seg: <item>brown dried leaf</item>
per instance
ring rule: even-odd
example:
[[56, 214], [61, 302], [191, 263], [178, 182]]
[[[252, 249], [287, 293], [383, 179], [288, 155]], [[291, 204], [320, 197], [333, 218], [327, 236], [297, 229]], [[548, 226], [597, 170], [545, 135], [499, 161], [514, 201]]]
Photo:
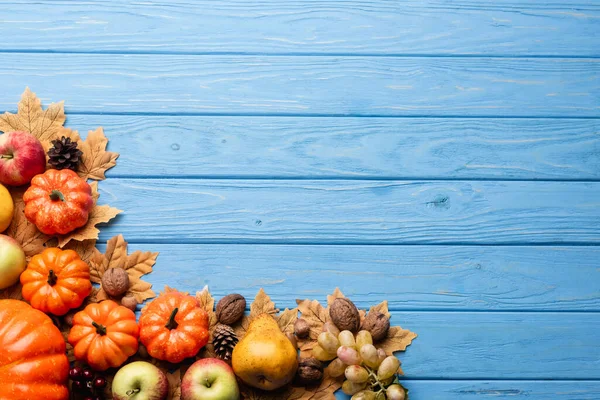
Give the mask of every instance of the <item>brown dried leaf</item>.
[[[127, 255], [128, 245], [121, 234], [110, 239], [107, 243], [105, 254], [90, 262], [91, 277], [91, 281], [95, 283], [100, 283], [103, 275], [108, 268], [124, 268], [128, 273], [130, 281], [130, 286], [125, 296], [130, 295], [135, 297], [139, 304], [145, 300], [156, 296], [155, 292], [151, 290], [151, 284], [141, 280], [142, 276], [151, 272], [156, 260], [158, 253], [136, 251], [132, 255]], [[98, 301], [111, 298], [101, 287], [97, 296]]]
[[387, 300], [386, 300], [381, 303], [375, 306], [370, 307], [369, 312], [379, 312], [385, 315], [389, 318], [391, 318], [391, 315], [388, 309], [388, 304]]
[[277, 320], [280, 330], [284, 333], [294, 333], [294, 325], [298, 317], [298, 308], [290, 309], [286, 308], [281, 314], [277, 315], [275, 319]]
[[105, 151], [109, 140], [105, 137], [102, 126], [94, 131], [89, 131], [88, 135], [85, 140], [79, 142], [78, 147], [83, 153], [78, 170], [78, 175], [85, 179], [102, 180], [106, 179], [105, 172], [116, 165], [116, 160], [119, 155], [118, 153]]
[[50, 146], [50, 141], [59, 135], [66, 119], [63, 102], [53, 103], [45, 110], [42, 109], [42, 105], [40, 99], [27, 87], [22, 95], [21, 100], [18, 104], [18, 110], [17, 114], [6, 113], [0, 117], [0, 131], [4, 132], [17, 131], [27, 131], [34, 135], [42, 144], [46, 151]]
[[92, 240], [78, 241], [71, 241], [62, 249], [68, 249], [73, 250], [79, 255], [81, 259], [89, 264], [93, 261], [96, 261], [103, 257], [102, 255], [96, 247], [96, 240], [90, 239]]
[[197, 358], [212, 358], [216, 356], [214, 349], [213, 343], [214, 335], [214, 330], [218, 322], [215, 311], [215, 301], [209, 291], [208, 286], [205, 286], [202, 290], [196, 293], [196, 298], [203, 309], [207, 312], [209, 319], [209, 330], [210, 336], [208, 344], [202, 349]]
[[179, 368], [172, 372], [167, 371], [163, 371], [166, 373], [167, 379], [169, 383], [169, 392], [167, 398], [169, 400], [180, 400], [181, 396], [181, 372]]
[[164, 288], [159, 294], [161, 295], [173, 292], [180, 292], [188, 296], [189, 292], [182, 292], [175, 288], [173, 288], [167, 285], [166, 284]]
[[261, 288], [257, 294], [253, 302], [250, 307], [250, 318], [253, 319], [258, 316], [262, 314], [269, 314], [274, 315], [279, 311], [275, 308], [275, 304], [271, 300], [269, 296], [265, 293], [264, 289]]
[[16, 284], [0, 291], [0, 299], [5, 299], [24, 300], [22, 296], [22, 286], [19, 281]]
[[112, 399], [113, 395], [112, 394], [112, 384], [114, 377], [114, 375], [110, 374], [112, 375], [107, 375], [105, 376], [107, 383], [103, 391], [104, 397], [106, 399]]
[[382, 341], [377, 344], [377, 347], [384, 349], [388, 355], [393, 355], [394, 352], [400, 351], [404, 351], [412, 342], [418, 335], [408, 330], [405, 330], [398, 326], [392, 326], [389, 330], [386, 338]]
[[333, 301], [338, 298], [346, 298], [339, 288], [337, 286], [336, 288], [332, 294], [327, 296], [327, 300], [328, 308], [332, 305]]
[[11, 194], [13, 198], [14, 206], [14, 215], [11, 224], [6, 232], [6, 234], [16, 240], [20, 245], [24, 251], [28, 259], [34, 255], [41, 253], [46, 248], [46, 244], [50, 239], [50, 237], [40, 232], [35, 225], [27, 220], [24, 213], [25, 205], [22, 198], [25, 189], [11, 189]]
[[123, 211], [106, 205], [97, 205], [97, 201], [99, 197], [98, 186], [97, 182], [93, 182], [91, 185], [92, 191], [92, 196], [94, 200], [94, 206], [89, 214], [88, 221], [84, 226], [73, 231], [65, 235], [58, 235], [58, 247], [64, 248], [71, 240], [79, 241], [90, 240], [97, 240], [100, 231], [95, 225], [102, 223], [107, 223]]

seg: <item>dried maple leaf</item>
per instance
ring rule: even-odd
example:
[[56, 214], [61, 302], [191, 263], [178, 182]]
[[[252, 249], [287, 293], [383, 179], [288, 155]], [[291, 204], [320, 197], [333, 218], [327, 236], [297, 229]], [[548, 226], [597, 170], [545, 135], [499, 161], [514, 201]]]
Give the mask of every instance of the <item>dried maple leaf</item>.
[[45, 249], [50, 237], [40, 232], [35, 225], [26, 218], [24, 212], [25, 205], [22, 197], [25, 189], [11, 189], [11, 194], [13, 198], [14, 206], [14, 210], [13, 219], [6, 233], [6, 234], [14, 239], [18, 242], [28, 258], [40, 253]]
[[78, 147], [83, 153], [80, 164], [77, 171], [80, 176], [85, 179], [102, 180], [106, 179], [105, 172], [116, 165], [116, 160], [119, 155], [118, 153], [106, 151], [108, 140], [104, 134], [102, 126], [93, 131], [89, 131], [88, 135], [85, 140], [78, 143]]
[[259, 315], [264, 314], [269, 314], [275, 317], [278, 311], [268, 295], [265, 292], [261, 287], [250, 307], [250, 315], [246, 315], [238, 322], [232, 326], [238, 338], [241, 339], [245, 334], [251, 321]]
[[167, 398], [169, 400], [180, 400], [181, 396], [181, 381], [182, 381], [180, 368], [179, 368], [172, 372], [165, 371], [169, 385], [169, 392]]
[[97, 240], [100, 231], [95, 225], [102, 223], [107, 223], [123, 211], [106, 205], [97, 205], [97, 201], [99, 196], [97, 181], [91, 184], [92, 190], [92, 196], [94, 199], [94, 206], [89, 214], [88, 221], [83, 227], [79, 228], [68, 234], [57, 236], [58, 240], [58, 246], [62, 248], [63, 247], [72, 240], [79, 241], [89, 240], [92, 239]]
[[295, 388], [290, 399], [301, 400], [334, 400], [336, 391], [342, 387], [343, 378], [333, 378], [325, 371], [322, 382], [317, 387], [299, 388]]
[[209, 332], [210, 336], [209, 341], [205, 347], [201, 351], [198, 356], [198, 358], [212, 358], [216, 356], [214, 349], [213, 343], [214, 335], [214, 330], [218, 322], [215, 311], [215, 301], [209, 291], [208, 286], [205, 286], [202, 290], [196, 293], [196, 298], [203, 309], [207, 312], [209, 319]]
[[337, 286], [336, 288], [332, 294], [331, 295], [327, 295], [327, 301], [328, 307], [330, 307], [335, 299], [340, 298], [346, 298], [345, 296]]
[[[151, 290], [152, 285], [141, 280], [142, 276], [151, 272], [156, 260], [158, 253], [146, 252], [137, 251], [130, 255], [126, 254], [128, 245], [121, 234], [110, 239], [107, 243], [107, 247], [104, 255], [95, 260], [90, 263], [91, 277], [91, 281], [95, 283], [101, 283], [102, 276], [107, 269], [112, 268], [124, 268], [128, 273], [130, 282], [130, 286], [125, 295], [132, 295], [140, 303], [149, 298], [155, 297], [155, 292]], [[97, 296], [98, 301], [111, 298], [101, 287]]]
[[383, 348], [388, 355], [393, 355], [394, 352], [400, 351], [404, 351], [412, 342], [418, 335], [408, 330], [403, 329], [398, 326], [392, 326], [389, 330], [386, 338], [375, 345], [379, 348]]
[[0, 291], [0, 299], [6, 299], [23, 300], [22, 293], [22, 287], [19, 281], [16, 284]]
[[50, 141], [57, 136], [62, 129], [66, 118], [64, 111], [64, 102], [54, 103], [49, 106], [46, 110], [42, 110], [42, 105], [40, 99], [28, 88], [26, 88], [18, 105], [18, 110], [17, 114], [6, 113], [0, 117], [0, 131], [4, 132], [17, 131], [27, 131], [34, 135], [42, 144], [46, 151], [50, 146]]
[[79, 255], [81, 259], [89, 264], [93, 261], [98, 262], [102, 262], [102, 258], [103, 256], [96, 247], [96, 240], [90, 239], [91, 240], [77, 241], [71, 241], [62, 248], [67, 249], [74, 250]]
[[298, 317], [298, 308], [290, 309], [286, 308], [283, 312], [275, 317], [278, 323], [280, 330], [285, 334], [294, 332], [294, 325]]

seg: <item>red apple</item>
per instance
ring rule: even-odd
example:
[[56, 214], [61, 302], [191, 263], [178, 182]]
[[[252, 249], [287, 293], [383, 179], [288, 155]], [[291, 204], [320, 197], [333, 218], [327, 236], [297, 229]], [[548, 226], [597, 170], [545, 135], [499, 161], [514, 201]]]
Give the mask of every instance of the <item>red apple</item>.
[[0, 183], [13, 186], [19, 186], [29, 183], [34, 176], [44, 172], [46, 167], [46, 158], [44, 150], [39, 140], [29, 133], [25, 132], [10, 132], [0, 135]]
[[181, 389], [181, 400], [238, 400], [240, 397], [237, 381], [234, 373], [231, 367], [222, 360], [214, 358], [207, 358], [199, 360], [192, 364], [186, 372], [182, 380]]

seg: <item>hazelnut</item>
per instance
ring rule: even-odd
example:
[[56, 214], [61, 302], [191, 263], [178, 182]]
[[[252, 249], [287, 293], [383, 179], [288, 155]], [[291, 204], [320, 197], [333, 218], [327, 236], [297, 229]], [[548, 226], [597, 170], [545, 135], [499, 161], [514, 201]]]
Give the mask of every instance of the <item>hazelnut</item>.
[[382, 313], [377, 311], [372, 311], [367, 314], [362, 324], [362, 329], [370, 332], [372, 337], [375, 342], [385, 339], [387, 336], [388, 331], [390, 327], [390, 322], [388, 317]]
[[332, 302], [329, 312], [331, 319], [335, 326], [341, 330], [348, 330], [354, 332], [358, 330], [360, 326], [360, 316], [358, 310], [353, 302], [345, 298], [337, 298]]
[[122, 268], [110, 268], [106, 270], [102, 277], [102, 287], [109, 296], [116, 297], [123, 295], [129, 288], [130, 283], [128, 274], [126, 270]]
[[290, 341], [294, 347], [294, 349], [298, 349], [298, 345], [296, 335], [295, 335], [292, 333], [286, 333], [286, 336]]
[[127, 308], [135, 312], [138, 303], [134, 296], [126, 296], [121, 299], [121, 305], [125, 306]]
[[243, 317], [246, 306], [246, 300], [242, 295], [238, 294], [231, 294], [222, 298], [218, 303], [216, 307], [216, 314], [217, 318], [220, 323], [228, 325], [232, 325]]
[[307, 338], [310, 332], [310, 326], [308, 322], [304, 319], [300, 318], [298, 319], [297, 319], [294, 325], [294, 331], [295, 335], [299, 338]]
[[294, 382], [294, 383], [300, 386], [310, 386], [319, 384], [323, 378], [323, 364], [315, 358], [306, 358], [301, 360], [300, 361], [299, 365]]

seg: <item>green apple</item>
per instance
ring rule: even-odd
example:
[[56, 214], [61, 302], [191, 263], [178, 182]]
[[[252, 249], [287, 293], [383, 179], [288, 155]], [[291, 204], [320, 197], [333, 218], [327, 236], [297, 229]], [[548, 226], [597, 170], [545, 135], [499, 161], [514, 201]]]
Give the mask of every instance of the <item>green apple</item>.
[[222, 360], [214, 358], [205, 358], [197, 361], [189, 367], [182, 380], [181, 389], [181, 400], [238, 400], [240, 397], [239, 389], [235, 375], [231, 367]]
[[113, 400], [165, 400], [168, 394], [169, 386], [166, 375], [156, 366], [148, 362], [140, 361], [136, 361], [122, 367], [115, 375], [112, 384], [112, 390]]
[[15, 240], [8, 236], [0, 234], [0, 290], [7, 288], [17, 283], [21, 274], [26, 269], [26, 258], [24, 253], [19, 244]]

